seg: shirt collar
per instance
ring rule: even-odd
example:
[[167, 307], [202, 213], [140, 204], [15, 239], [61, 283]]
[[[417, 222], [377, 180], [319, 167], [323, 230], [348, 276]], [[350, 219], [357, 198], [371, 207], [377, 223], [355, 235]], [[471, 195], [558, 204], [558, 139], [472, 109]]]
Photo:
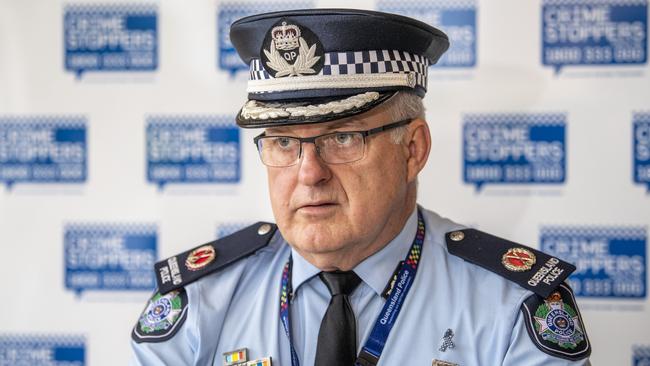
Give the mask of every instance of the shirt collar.
[[[394, 272], [399, 262], [405, 258], [415, 236], [417, 228], [417, 209], [414, 209], [401, 231], [398, 235], [379, 251], [364, 260], [354, 268], [355, 273], [369, 286], [379, 295], [381, 296], [386, 286]], [[294, 292], [302, 284], [322, 271], [310, 263], [301, 256], [292, 248], [291, 253], [293, 259], [292, 270], [292, 285]]]
[[291, 248], [292, 263], [291, 276], [292, 276], [291, 281], [292, 288], [294, 292], [299, 288], [301, 284], [302, 284], [321, 272], [321, 270], [316, 267], [306, 260], [293, 248]]
[[383, 248], [364, 260], [354, 268], [354, 272], [369, 286], [379, 295], [382, 295], [399, 262], [405, 259], [407, 253], [414, 239], [417, 228], [417, 209], [414, 209], [400, 233]]

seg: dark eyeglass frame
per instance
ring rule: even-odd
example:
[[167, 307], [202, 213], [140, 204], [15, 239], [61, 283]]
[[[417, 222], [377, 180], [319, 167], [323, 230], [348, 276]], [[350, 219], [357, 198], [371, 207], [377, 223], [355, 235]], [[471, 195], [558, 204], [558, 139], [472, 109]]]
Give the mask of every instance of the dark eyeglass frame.
[[[367, 130], [347, 131], [335, 131], [315, 136], [307, 137], [300, 137], [279, 135], [275, 136], [267, 136], [265, 131], [253, 138], [253, 141], [257, 148], [259, 153], [261, 154], [259, 140], [266, 138], [286, 138], [300, 141], [300, 146], [297, 159], [293, 164], [278, 166], [268, 165], [275, 167], [286, 167], [294, 165], [302, 156], [303, 147], [302, 147], [303, 143], [311, 143], [315, 144], [315, 140], [327, 136], [343, 133], [359, 133], [363, 138], [364, 150], [366, 143], [366, 137], [407, 125], [412, 122], [414, 118], [405, 119]], [[341, 163], [327, 163], [330, 164], [344, 164], [350, 162], [343, 162]]]

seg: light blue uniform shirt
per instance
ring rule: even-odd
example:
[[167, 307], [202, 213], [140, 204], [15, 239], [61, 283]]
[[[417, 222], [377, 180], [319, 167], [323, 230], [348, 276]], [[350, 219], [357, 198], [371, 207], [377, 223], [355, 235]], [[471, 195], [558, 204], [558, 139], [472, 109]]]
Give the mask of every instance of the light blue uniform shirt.
[[[537, 348], [527, 332], [520, 306], [531, 292], [500, 276], [448, 253], [444, 234], [462, 227], [429, 211], [422, 210], [426, 228], [426, 234], [417, 275], [380, 358], [379, 365], [431, 365], [434, 359], [462, 365], [528, 365], [532, 366], [589, 365], [588, 360], [574, 362], [548, 355]], [[290, 345], [279, 316], [279, 296], [282, 270], [291, 253], [293, 260], [292, 282], [295, 294], [290, 306], [292, 334], [300, 363], [304, 366], [314, 364], [319, 328], [330, 299], [330, 293], [317, 275], [320, 271], [291, 249], [278, 231], [268, 246], [220, 271], [208, 275], [185, 287], [188, 297], [187, 318], [173, 338], [159, 343], [132, 343], [134, 354], [131, 365], [223, 365], [223, 353], [248, 348], [249, 360], [271, 356], [274, 365], [291, 366]], [[363, 281], [349, 298], [357, 320], [358, 351], [362, 349], [386, 300], [381, 296], [400, 261], [404, 260], [416, 234], [417, 214], [414, 210], [399, 235], [381, 250], [361, 262], [354, 270]], [[439, 351], [446, 329], [452, 329], [454, 348]]]

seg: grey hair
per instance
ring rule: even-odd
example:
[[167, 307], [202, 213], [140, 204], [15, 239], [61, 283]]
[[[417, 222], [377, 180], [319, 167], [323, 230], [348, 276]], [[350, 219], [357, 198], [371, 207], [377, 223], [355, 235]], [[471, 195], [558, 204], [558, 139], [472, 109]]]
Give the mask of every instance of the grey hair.
[[[391, 121], [395, 122], [407, 119], [425, 118], [425, 110], [422, 98], [413, 92], [409, 91], [400, 91], [389, 99], [384, 107], [391, 118]], [[408, 130], [408, 126], [402, 126], [391, 131], [391, 138], [395, 144], [399, 144], [403, 143], [404, 137]]]

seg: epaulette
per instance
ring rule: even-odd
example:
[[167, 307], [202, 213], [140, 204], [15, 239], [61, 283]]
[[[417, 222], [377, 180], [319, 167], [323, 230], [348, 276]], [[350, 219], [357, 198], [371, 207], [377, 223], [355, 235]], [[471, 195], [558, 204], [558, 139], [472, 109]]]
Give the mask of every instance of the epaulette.
[[460, 257], [469, 262], [477, 265], [506, 278], [535, 293], [543, 298], [547, 298], [576, 268], [574, 265], [535, 249], [519, 244], [473, 229], [466, 229], [446, 233], [446, 240], [449, 253]]
[[192, 249], [156, 263], [155, 270], [159, 293], [163, 295], [171, 291], [182, 288], [204, 276], [219, 270], [238, 260], [248, 256], [267, 245], [278, 227], [274, 224], [263, 222], [259, 222], [230, 235]]

